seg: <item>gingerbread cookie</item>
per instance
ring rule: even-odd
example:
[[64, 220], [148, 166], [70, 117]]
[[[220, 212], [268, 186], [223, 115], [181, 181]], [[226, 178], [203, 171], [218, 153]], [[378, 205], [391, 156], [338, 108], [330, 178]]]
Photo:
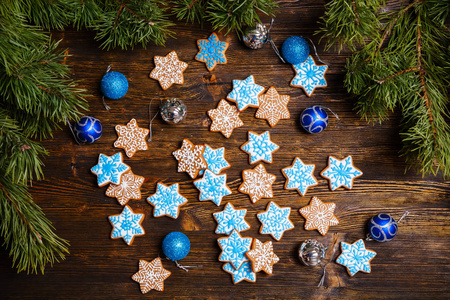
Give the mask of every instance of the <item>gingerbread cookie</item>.
[[226, 64], [227, 60], [225, 55], [225, 51], [226, 51], [229, 45], [227, 42], [223, 42], [219, 40], [216, 33], [212, 33], [208, 39], [201, 39], [197, 40], [197, 43], [199, 50], [195, 58], [197, 61], [204, 62], [208, 71], [212, 71], [217, 64]]
[[348, 272], [350, 276], [354, 276], [359, 270], [366, 273], [370, 273], [371, 271], [370, 261], [376, 256], [376, 252], [365, 248], [364, 240], [360, 239], [355, 242], [351, 244], [345, 242], [341, 242], [341, 249], [342, 253], [340, 255], [335, 262], [346, 267]]
[[218, 206], [220, 206], [222, 198], [232, 193], [226, 184], [227, 175], [225, 174], [220, 175], [216, 175], [208, 169], [206, 169], [202, 178], [194, 181], [194, 184], [200, 192], [199, 199], [201, 201], [210, 200]]
[[353, 165], [352, 156], [348, 156], [342, 160], [340, 160], [330, 155], [328, 161], [328, 166], [321, 172], [321, 176], [329, 180], [329, 185], [331, 190], [333, 191], [342, 186], [347, 189], [352, 189], [354, 179], [359, 177], [363, 175], [363, 173]]
[[267, 206], [266, 211], [261, 212], [257, 214], [257, 217], [261, 223], [260, 234], [269, 234], [278, 241], [281, 239], [285, 231], [293, 229], [294, 227], [293, 223], [290, 221], [289, 217], [291, 209], [290, 207], [283, 207], [278, 206], [275, 202], [271, 201]]
[[109, 183], [115, 184], [117, 185], [121, 183], [121, 179], [123, 174], [129, 170], [131, 170], [129, 166], [123, 163], [122, 154], [119, 152], [110, 157], [101, 153], [99, 155], [98, 164], [91, 168], [91, 172], [97, 176], [98, 187], [106, 186]]
[[296, 73], [290, 84], [291, 86], [296, 87], [301, 87], [304, 91], [308, 97], [311, 97], [317, 87], [326, 87], [327, 83], [324, 76], [328, 68], [328, 65], [317, 65], [310, 54], [307, 59], [303, 62], [293, 66]]
[[271, 132], [267, 131], [259, 135], [254, 132], [250, 131], [248, 133], [248, 141], [240, 147], [243, 151], [249, 154], [249, 163], [253, 164], [259, 161], [263, 161], [268, 163], [272, 163], [272, 154], [279, 149], [279, 146], [271, 141], [270, 137], [270, 133]]
[[123, 238], [125, 242], [130, 246], [133, 242], [135, 236], [141, 236], [145, 234], [145, 232], [141, 224], [144, 218], [144, 214], [134, 214], [130, 207], [126, 205], [123, 210], [121, 214], [109, 216], [108, 218], [113, 227], [111, 234], [111, 238], [114, 239]]
[[134, 174], [130, 169], [128, 172], [122, 175], [122, 179], [119, 185], [114, 184], [110, 184], [110, 185], [106, 191], [106, 195], [109, 197], [115, 197], [122, 206], [126, 204], [130, 199], [139, 200], [141, 199], [141, 193], [140, 189], [145, 179], [143, 176], [139, 176]]
[[335, 202], [329, 202], [325, 203], [321, 201], [318, 197], [313, 197], [309, 205], [304, 207], [299, 210], [300, 214], [306, 219], [305, 230], [311, 230], [318, 229], [319, 233], [325, 236], [330, 226], [334, 226], [339, 224], [339, 221], [334, 214], [336, 206]]
[[243, 121], [239, 117], [239, 113], [237, 109], [234, 105], [230, 105], [227, 101], [222, 99], [219, 103], [216, 109], [212, 109], [206, 112], [212, 121], [210, 128], [210, 131], [215, 132], [221, 132], [226, 138], [230, 137], [234, 129], [240, 127], [244, 125]]
[[243, 182], [238, 189], [241, 192], [249, 195], [253, 204], [262, 198], [273, 198], [272, 184], [275, 182], [276, 176], [267, 172], [263, 165], [264, 164], [260, 164], [252, 170], [250, 169], [242, 171]]
[[264, 87], [257, 85], [254, 81], [253, 75], [249, 75], [245, 80], [233, 80], [233, 87], [232, 91], [228, 94], [227, 99], [236, 103], [239, 111], [241, 112], [248, 107], [259, 107], [259, 101], [258, 96], [264, 91]]
[[246, 258], [245, 253], [250, 250], [250, 247], [252, 242], [252, 238], [242, 238], [238, 231], [233, 230], [231, 234], [227, 237], [219, 238], [218, 243], [222, 251], [218, 261], [225, 262], [230, 262], [235, 269], [237, 270], [241, 267], [243, 262], [248, 261], [247, 256]]
[[235, 209], [231, 203], [227, 203], [224, 210], [220, 212], [212, 213], [218, 225], [215, 231], [216, 234], [230, 234], [234, 230], [241, 232], [250, 229], [250, 225], [244, 219], [247, 212], [247, 209]]
[[179, 60], [177, 55], [175, 51], [171, 51], [167, 56], [155, 56], [154, 59], [155, 63], [155, 67], [149, 75], [149, 77], [158, 81], [159, 81], [160, 85], [163, 90], [167, 90], [172, 84], [183, 84], [184, 80], [183, 73], [188, 66], [188, 64], [184, 62]]
[[255, 115], [255, 118], [266, 119], [271, 127], [273, 127], [278, 123], [280, 119], [290, 119], [290, 114], [287, 108], [287, 105], [290, 100], [290, 95], [279, 95], [276, 89], [272, 86], [265, 94], [259, 96], [259, 107]]
[[124, 149], [128, 157], [132, 157], [138, 150], [147, 150], [148, 148], [147, 143], [145, 139], [149, 132], [149, 130], [144, 128], [140, 128], [137, 124], [136, 120], [133, 117], [126, 126], [116, 125], [115, 129], [118, 135], [118, 139], [115, 141], [114, 145], [115, 147]]
[[146, 199], [154, 208], [154, 217], [168, 216], [174, 219], [178, 218], [180, 207], [188, 202], [186, 198], [180, 195], [179, 191], [179, 187], [178, 183], [168, 186], [161, 183], [157, 183], [157, 189], [156, 193]]
[[312, 164], [308, 165], [303, 163], [301, 159], [296, 156], [292, 165], [288, 167], [282, 169], [282, 173], [286, 178], [285, 189], [289, 190], [290, 189], [296, 189], [302, 197], [305, 195], [309, 187], [318, 185], [318, 181], [316, 179], [313, 174], [316, 165]]
[[168, 278], [171, 274], [171, 272], [163, 268], [161, 260], [159, 256], [150, 262], [143, 260], [139, 260], [139, 271], [132, 276], [132, 279], [140, 284], [140, 288], [143, 295], [153, 289], [159, 291], [164, 291], [164, 280]]
[[263, 271], [272, 276], [273, 269], [273, 265], [279, 261], [278, 257], [273, 251], [272, 241], [268, 241], [263, 243], [259, 240], [255, 238], [253, 244], [252, 249], [246, 253], [246, 257], [247, 256], [251, 262], [252, 266], [252, 270], [256, 273], [262, 270]]
[[252, 269], [251, 264], [249, 261], [245, 261], [240, 268], [236, 270], [231, 263], [227, 263], [222, 266], [223, 270], [228, 273], [232, 275], [232, 280], [234, 284], [236, 284], [242, 281], [252, 282], [252, 283], [256, 282], [256, 274]]
[[174, 157], [178, 160], [178, 172], [187, 172], [193, 179], [197, 177], [200, 170], [207, 168], [207, 165], [203, 155], [205, 147], [204, 145], [195, 145], [187, 139], [184, 139], [182, 145], [181, 149], [179, 149], [173, 152]]
[[221, 173], [223, 171], [231, 167], [227, 160], [225, 158], [225, 148], [223, 147], [216, 149], [211, 148], [209, 145], [205, 144], [205, 150], [203, 154], [203, 156], [206, 162], [208, 167], [207, 168], [217, 175]]

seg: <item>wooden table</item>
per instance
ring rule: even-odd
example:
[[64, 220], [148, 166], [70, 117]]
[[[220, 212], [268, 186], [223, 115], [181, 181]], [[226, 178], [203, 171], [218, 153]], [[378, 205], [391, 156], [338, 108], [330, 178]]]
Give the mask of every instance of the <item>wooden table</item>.
[[[138, 270], [138, 259], [152, 260], [160, 254], [162, 239], [171, 231], [183, 231], [191, 240], [191, 252], [181, 263], [188, 265], [204, 265], [187, 273], [165, 259], [163, 265], [173, 273], [165, 282], [165, 292], [150, 291], [145, 297], [256, 298], [449, 298], [449, 207], [450, 185], [440, 177], [418, 175], [413, 171], [405, 171], [404, 159], [397, 157], [402, 146], [398, 131], [400, 116], [396, 111], [387, 122], [373, 126], [359, 119], [353, 110], [353, 101], [343, 88], [344, 66], [348, 53], [323, 52], [323, 43], [318, 46], [320, 58], [331, 65], [326, 75], [328, 87], [318, 89], [312, 97], [307, 97], [301, 89], [288, 86], [295, 73], [290, 65], [281, 63], [269, 45], [258, 51], [247, 49], [234, 34], [219, 38], [231, 43], [226, 53], [228, 64], [218, 66], [211, 72], [207, 71], [204, 64], [193, 60], [197, 51], [196, 40], [208, 37], [212, 29], [179, 22], [174, 29], [178, 38], [167, 41], [166, 47], [150, 46], [146, 49], [101, 51], [91, 32], [70, 30], [54, 33], [54, 39], [64, 38], [60, 46], [70, 48], [73, 76], [89, 94], [90, 115], [100, 118], [103, 125], [103, 137], [92, 145], [76, 145], [67, 127], [55, 132], [54, 138], [43, 142], [50, 155], [45, 161], [45, 180], [34, 183], [32, 190], [33, 198], [42, 208], [57, 230], [57, 234], [70, 241], [70, 253], [64, 261], [46, 269], [45, 275], [16, 274], [5, 249], [0, 251], [0, 298], [94, 299], [99, 298], [143, 299], [138, 284], [130, 279]], [[236, 207], [248, 209], [246, 219], [253, 227], [242, 235], [273, 241], [275, 253], [281, 258], [272, 276], [258, 272], [256, 283], [244, 282], [234, 285], [218, 260], [220, 252], [212, 213], [224, 210], [209, 201], [199, 202], [198, 192], [187, 173], [179, 173], [172, 152], [179, 148], [184, 137], [195, 143], [226, 148], [226, 157], [232, 167], [226, 171], [232, 195], [225, 197], [223, 203], [230, 202]], [[89, 169], [97, 163], [99, 153], [112, 154], [121, 151], [112, 146], [117, 137], [114, 126], [136, 118], [140, 126], [148, 126], [148, 103], [154, 98], [179, 97], [187, 104], [188, 112], [186, 121], [173, 127], [157, 117], [153, 123], [153, 138], [148, 151], [140, 151], [134, 157], [125, 159], [135, 173], [146, 177], [142, 190], [143, 199], [128, 202], [134, 211], [146, 214], [143, 223], [146, 235], [136, 238], [132, 246], [128, 246], [121, 240], [110, 240], [111, 226], [107, 216], [120, 213], [122, 208], [115, 199], [104, 196], [106, 187], [100, 189]], [[210, 120], [206, 113], [230, 92], [232, 79], [244, 79], [253, 73], [257, 83], [267, 88], [274, 85], [281, 94], [291, 95], [289, 107], [291, 117], [270, 128], [266, 121], [253, 117], [256, 109], [250, 108], [240, 114], [245, 126], [235, 130], [229, 139], [209, 130]], [[253, 205], [248, 196], [237, 191], [242, 181], [241, 171], [255, 167], [248, 164], [248, 155], [238, 148], [246, 141], [249, 129], [258, 133], [269, 130], [273, 140], [280, 145], [272, 164], [264, 164], [269, 172], [276, 175], [273, 199], [263, 199]], [[401, 223], [398, 236], [388, 243], [366, 242], [367, 248], [377, 252], [370, 274], [360, 273], [351, 278], [344, 267], [334, 263], [340, 252], [339, 242], [344, 241], [351, 243], [365, 237], [367, 221], [377, 213], [388, 213], [398, 219], [407, 209], [411, 214]], [[280, 46], [287, 37], [294, 35], [310, 37], [317, 45], [320, 37], [312, 34], [320, 27], [317, 23], [324, 10], [324, 1], [285, 1], [271, 32], [275, 43]], [[144, 200], [155, 192], [158, 181], [168, 184], [180, 183], [181, 194], [190, 201], [182, 207], [179, 219], [153, 218], [153, 208]], [[365, 173], [357, 179], [352, 190], [330, 191], [327, 181], [318, 174], [326, 167], [329, 154], [341, 158], [352, 154], [356, 166]], [[331, 228], [323, 238], [317, 231], [304, 231], [304, 218], [297, 211], [308, 204], [313, 195], [324, 201], [334, 201], [340, 224]], [[149, 73], [154, 67], [153, 56], [167, 54], [175, 49], [180, 59], [190, 64], [184, 75], [185, 83], [162, 91], [157, 81], [148, 78]], [[270, 200], [292, 208], [290, 217], [295, 226], [277, 242], [269, 236], [259, 234], [260, 224], [255, 214], [264, 210]], [[280, 170], [290, 165], [296, 155], [305, 162], [316, 165], [315, 173], [320, 184], [310, 189], [304, 198], [295, 191], [284, 189], [285, 179]], [[130, 89], [123, 99], [108, 102], [112, 109], [109, 113], [103, 108], [99, 88], [100, 80], [109, 63], [129, 79]], [[327, 244], [327, 274], [324, 287], [317, 287], [322, 274], [322, 268], [302, 266], [296, 253], [302, 241], [310, 237]], [[314, 104], [327, 106], [337, 113], [342, 120], [339, 124], [330, 114], [330, 126], [322, 133], [313, 136], [300, 128], [299, 116], [303, 109]]]

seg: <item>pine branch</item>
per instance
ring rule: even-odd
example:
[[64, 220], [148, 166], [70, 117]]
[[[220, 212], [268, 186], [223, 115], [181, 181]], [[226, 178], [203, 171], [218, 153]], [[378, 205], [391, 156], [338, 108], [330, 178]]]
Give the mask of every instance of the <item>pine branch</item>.
[[206, 8], [207, 0], [172, 0], [172, 10], [178, 20], [185, 20], [192, 23], [197, 22], [203, 25], [204, 21], [204, 17], [206, 12]]

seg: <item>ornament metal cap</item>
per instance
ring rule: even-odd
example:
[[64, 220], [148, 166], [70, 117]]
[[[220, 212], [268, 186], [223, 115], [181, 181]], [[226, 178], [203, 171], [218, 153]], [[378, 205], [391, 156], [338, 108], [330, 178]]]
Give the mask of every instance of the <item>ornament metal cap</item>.
[[327, 248], [321, 243], [314, 239], [309, 239], [304, 241], [301, 245], [299, 249], [299, 257], [303, 264], [307, 266], [316, 266], [321, 264], [323, 258], [325, 258], [325, 253]]

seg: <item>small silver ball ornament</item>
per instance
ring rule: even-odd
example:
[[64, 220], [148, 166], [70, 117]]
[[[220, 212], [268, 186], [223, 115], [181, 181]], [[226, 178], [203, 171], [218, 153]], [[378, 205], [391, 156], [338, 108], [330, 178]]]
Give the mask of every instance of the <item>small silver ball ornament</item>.
[[320, 264], [325, 256], [326, 247], [321, 243], [313, 239], [309, 239], [302, 243], [299, 250], [299, 257], [303, 264], [307, 266], [316, 266]]
[[268, 41], [268, 31], [265, 25], [261, 24], [262, 23], [257, 23], [256, 25], [248, 27], [244, 32], [243, 35], [243, 41], [246, 46], [254, 50], [262, 48], [267, 41]]
[[170, 98], [165, 101], [160, 107], [160, 112], [163, 120], [168, 123], [172, 124], [176, 124], [182, 121], [184, 118], [187, 112], [187, 108], [183, 101], [177, 98]]

